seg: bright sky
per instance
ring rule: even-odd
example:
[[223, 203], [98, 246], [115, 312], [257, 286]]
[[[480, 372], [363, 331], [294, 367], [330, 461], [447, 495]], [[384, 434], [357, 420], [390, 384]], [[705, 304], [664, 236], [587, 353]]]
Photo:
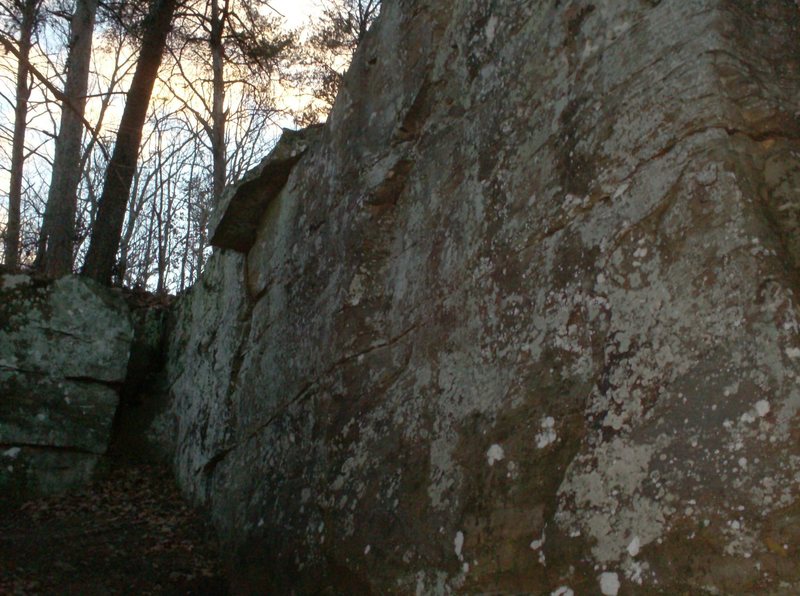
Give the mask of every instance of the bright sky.
[[286, 23], [288, 28], [295, 28], [305, 24], [312, 13], [319, 11], [319, 5], [317, 0], [270, 0], [271, 6], [286, 18]]
[[[284, 22], [287, 29], [295, 29], [307, 24], [310, 16], [320, 11], [320, 0], [268, 0], [271, 6], [284, 17]], [[0, 167], [0, 186], [4, 191], [8, 186], [8, 171]], [[5, 201], [1, 201], [0, 206], [0, 225], [4, 224], [7, 216]], [[87, 115], [90, 119], [96, 116], [96, 107], [90, 102], [87, 111]], [[288, 96], [284, 100], [292, 103], [291, 91], [285, 91]], [[287, 118], [286, 122], [279, 123], [285, 126], [291, 126], [291, 120]], [[298, 98], [297, 102], [306, 101]], [[106, 122], [106, 127], [113, 123]]]

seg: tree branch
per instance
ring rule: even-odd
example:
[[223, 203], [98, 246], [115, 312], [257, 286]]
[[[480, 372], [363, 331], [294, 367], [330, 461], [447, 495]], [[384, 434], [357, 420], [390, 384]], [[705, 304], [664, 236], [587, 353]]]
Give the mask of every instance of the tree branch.
[[56, 87], [28, 60], [23, 58], [17, 47], [15, 42], [0, 31], [0, 43], [6, 50], [12, 54], [19, 60], [23, 60], [29, 69], [30, 73], [44, 85], [61, 103], [64, 108], [71, 110], [80, 116], [84, 127], [88, 130], [99, 146], [107, 159], [111, 159], [109, 153], [99, 138], [99, 136], [91, 124], [60, 90]]

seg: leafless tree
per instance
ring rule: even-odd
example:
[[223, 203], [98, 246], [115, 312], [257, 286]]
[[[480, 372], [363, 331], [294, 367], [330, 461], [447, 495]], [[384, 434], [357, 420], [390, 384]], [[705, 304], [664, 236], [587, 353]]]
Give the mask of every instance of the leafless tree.
[[[180, 16], [175, 45], [170, 49], [171, 67], [161, 78], [185, 110], [195, 118], [206, 134], [213, 165], [213, 197], [218, 201], [229, 178], [228, 164], [231, 136], [228, 132], [232, 112], [241, 120], [243, 112], [231, 110], [228, 101], [231, 97], [241, 105], [243, 98], [253, 99], [260, 95], [259, 100], [251, 101], [249, 108], [266, 108], [266, 113], [275, 112], [274, 104], [263, 100], [270, 97], [271, 76], [295, 42], [295, 37], [282, 31], [275, 20], [266, 17], [260, 8], [267, 6], [265, 2], [247, 2], [232, 0], [204, 0], [188, 4]], [[233, 130], [233, 137], [237, 137], [238, 131]]]
[[64, 88], [64, 96], [69, 105], [61, 107], [61, 118], [55, 145], [51, 179], [37, 253], [37, 267], [50, 276], [56, 277], [71, 273], [75, 240], [75, 219], [77, 207], [77, 192], [81, 176], [81, 156], [83, 133], [83, 123], [92, 54], [92, 41], [98, 0], [77, 0], [71, 22], [66, 82]]
[[31, 91], [30, 74], [30, 53], [33, 45], [35, 32], [40, 20], [41, 0], [16, 0], [12, 2], [0, 4], [0, 9], [5, 20], [10, 21], [17, 34], [18, 61], [16, 79], [15, 115], [11, 154], [9, 198], [9, 204], [4, 241], [4, 258], [6, 266], [13, 269], [19, 266], [21, 211], [26, 130], [28, 122], [28, 103]]
[[82, 273], [101, 283], [110, 284], [124, 221], [126, 207], [135, 170], [143, 128], [152, 92], [166, 44], [178, 0], [154, 0], [148, 19], [136, 68], [127, 96], [112, 156], [108, 166], [102, 195], [98, 204], [98, 213], [91, 234], [91, 238]]
[[[9, 52], [1, 57], [13, 70], [0, 70], [0, 105], [19, 107], [11, 74], [18, 64], [25, 64], [27, 99], [25, 140], [20, 158], [14, 144], [15, 127], [0, 125], [0, 163], [7, 168], [22, 161], [25, 170], [19, 178], [21, 209], [17, 218], [16, 255], [36, 253], [41, 269], [54, 276], [67, 272], [77, 263], [84, 273], [105, 283], [137, 284], [160, 291], [184, 290], [196, 280], [208, 251], [207, 226], [209, 215], [228, 182], [239, 178], [269, 151], [287, 115], [278, 86], [295, 55], [291, 51], [297, 38], [278, 26], [264, 1], [232, 0], [38, 0], [43, 32], [32, 45], [33, 53], [23, 61], [17, 28], [0, 28], [0, 42]], [[97, 10], [93, 36], [81, 37], [79, 12]], [[0, 0], [0, 21], [5, 6], [13, 8], [35, 0]], [[376, 2], [363, 4], [364, 16], [374, 17]], [[330, 42], [327, 46], [348, 57], [351, 50]]]

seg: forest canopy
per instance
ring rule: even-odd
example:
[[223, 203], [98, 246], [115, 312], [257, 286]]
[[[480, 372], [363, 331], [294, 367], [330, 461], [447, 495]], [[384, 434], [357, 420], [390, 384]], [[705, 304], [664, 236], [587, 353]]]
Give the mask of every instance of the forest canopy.
[[148, 289], [162, 293], [183, 291], [195, 281], [209, 252], [207, 233], [208, 216], [229, 183], [235, 182], [269, 152], [283, 128], [302, 126], [324, 120], [355, 50], [381, 9], [379, 0], [310, 0], [314, 8], [300, 26], [292, 26], [280, 2], [232, 0], [0, 0], [0, 41], [5, 51], [0, 57], [0, 229], [4, 270], [32, 270], [51, 277], [80, 272], [103, 283]]

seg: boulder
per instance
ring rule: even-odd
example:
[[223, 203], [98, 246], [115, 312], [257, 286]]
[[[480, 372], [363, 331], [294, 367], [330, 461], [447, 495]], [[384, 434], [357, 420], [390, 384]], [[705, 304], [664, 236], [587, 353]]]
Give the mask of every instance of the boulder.
[[23, 275], [5, 275], [0, 278], [0, 429], [0, 486], [6, 494], [20, 496], [61, 490], [86, 481], [101, 455], [106, 452], [119, 397], [117, 389], [125, 379], [132, 332], [127, 306], [120, 297], [88, 280], [70, 276], [49, 283]]
[[404, 0], [384, 4], [380, 19], [359, 49], [327, 125], [258, 220], [252, 245], [217, 253], [199, 286], [180, 304], [170, 354], [176, 468], [186, 492], [208, 507], [234, 560], [241, 592], [629, 594], [637, 593], [800, 593], [800, 308], [798, 212], [800, 208], [800, 12], [791, 0], [577, 1]]

